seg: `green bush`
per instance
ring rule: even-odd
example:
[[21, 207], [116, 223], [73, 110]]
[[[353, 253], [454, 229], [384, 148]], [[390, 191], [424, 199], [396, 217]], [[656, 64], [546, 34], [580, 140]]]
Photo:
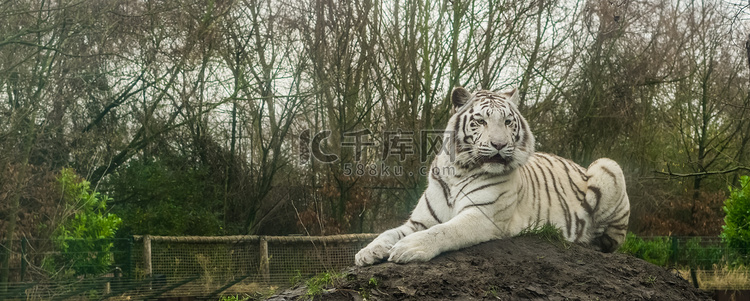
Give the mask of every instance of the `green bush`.
[[661, 266], [667, 266], [672, 255], [670, 238], [665, 237], [661, 237], [650, 240], [644, 240], [632, 233], [628, 233], [622, 246], [620, 247], [619, 252], [632, 255], [633, 256], [647, 261], [653, 264]]
[[47, 258], [45, 264], [49, 271], [57, 272], [61, 268], [65, 275], [96, 275], [107, 271], [113, 261], [111, 250], [113, 246], [112, 238], [122, 221], [117, 215], [106, 213], [108, 197], [91, 190], [89, 182], [77, 176], [73, 170], [65, 168], [61, 172], [58, 181], [67, 214], [62, 217], [66, 220], [54, 231], [53, 238], [57, 250], [61, 252], [58, 256]]
[[172, 160], [133, 160], [113, 174], [108, 181], [108, 192], [120, 201], [112, 208], [124, 221], [120, 235], [142, 234], [159, 235], [219, 235], [224, 234], [219, 214], [223, 209], [222, 187], [217, 186], [206, 168], [185, 166], [186, 158], [177, 163]]
[[702, 269], [712, 269], [713, 265], [721, 263], [723, 259], [723, 249], [719, 246], [703, 246], [701, 243], [701, 239], [696, 237], [697, 238], [692, 238], [686, 241], [684, 245], [679, 247], [677, 251], [679, 253], [674, 256], [677, 260], [676, 264], [679, 265]]
[[680, 267], [687, 267], [703, 269], [711, 269], [714, 265], [723, 263], [724, 257], [724, 250], [721, 246], [715, 245], [704, 246], [701, 242], [701, 238], [696, 237], [681, 241], [675, 241], [673, 246], [673, 239], [679, 238], [663, 237], [658, 237], [651, 240], [645, 240], [632, 233], [628, 233], [625, 241], [619, 250], [619, 252], [632, 255], [632, 256], [643, 259], [651, 263], [662, 266], [672, 265]]
[[750, 177], [746, 176], [742, 176], [740, 180], [741, 187], [737, 189], [729, 186], [730, 196], [725, 202], [723, 209], [726, 215], [724, 219], [725, 223], [721, 236], [722, 242], [738, 255], [738, 264], [746, 264], [750, 262], [749, 258], [750, 248]]

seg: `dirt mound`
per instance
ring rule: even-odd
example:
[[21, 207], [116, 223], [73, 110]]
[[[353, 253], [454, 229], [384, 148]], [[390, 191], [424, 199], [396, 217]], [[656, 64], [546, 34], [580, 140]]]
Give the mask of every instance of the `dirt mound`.
[[[318, 296], [314, 300], [362, 300], [363, 295], [369, 300], [473, 300], [484, 299], [519, 300], [710, 300], [710, 294], [694, 288], [687, 281], [665, 269], [624, 254], [605, 254], [572, 244], [556, 242], [552, 243], [536, 237], [518, 237], [485, 243], [458, 251], [446, 253], [426, 263], [399, 264], [387, 263], [361, 268], [357, 267], [347, 270], [345, 278], [335, 282], [329, 290]], [[299, 287], [271, 298], [273, 300], [294, 300], [304, 296], [307, 288]]]

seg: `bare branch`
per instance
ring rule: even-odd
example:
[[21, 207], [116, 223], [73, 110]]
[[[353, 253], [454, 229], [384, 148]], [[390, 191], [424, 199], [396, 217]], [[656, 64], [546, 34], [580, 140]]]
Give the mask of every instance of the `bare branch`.
[[690, 173], [675, 173], [670, 170], [666, 172], [662, 171], [654, 171], [654, 173], [665, 175], [672, 177], [695, 177], [711, 175], [725, 174], [739, 171], [741, 170], [750, 171], [750, 167], [739, 166], [725, 170], [719, 171], [709, 171]]

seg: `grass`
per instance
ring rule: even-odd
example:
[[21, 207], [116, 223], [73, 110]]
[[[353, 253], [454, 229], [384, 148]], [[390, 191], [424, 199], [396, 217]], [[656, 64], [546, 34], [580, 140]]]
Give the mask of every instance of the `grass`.
[[[697, 270], [696, 274], [698, 281], [699, 287], [704, 290], [742, 290], [750, 287], [750, 269], [746, 267], [715, 266], [710, 270]], [[686, 279], [691, 279], [689, 269], [680, 269], [678, 271], [681, 276]]]
[[654, 285], [656, 283], [657, 277], [653, 275], [648, 275], [650, 276], [645, 277], [642, 282], [650, 286]]
[[359, 294], [364, 300], [368, 300], [370, 297], [370, 293], [372, 290], [377, 288], [378, 284], [377, 278], [371, 277], [368, 282], [365, 286], [360, 288], [359, 293]]
[[498, 289], [495, 285], [489, 287], [489, 290], [484, 293], [484, 298], [488, 298], [489, 297], [493, 299], [499, 299], [498, 290]]
[[669, 238], [665, 237], [658, 238], [651, 240], [644, 240], [632, 233], [627, 233], [626, 238], [622, 245], [617, 252], [633, 255], [632, 256], [643, 259], [653, 264], [661, 266], [666, 266], [671, 256], [672, 256], [671, 245]]
[[[750, 268], [741, 264], [736, 260], [737, 254], [720, 246], [702, 244], [700, 238], [681, 239], [679, 243], [668, 237], [658, 237], [646, 240], [639, 237], [632, 233], [628, 233], [624, 242], [618, 252], [628, 254], [645, 260], [656, 265], [675, 268], [681, 277], [693, 282], [690, 272], [691, 267], [695, 270], [698, 286], [704, 290], [734, 290], [750, 288]], [[644, 282], [652, 282], [647, 277]]]
[[309, 279], [305, 282], [307, 289], [306, 298], [312, 299], [316, 296], [322, 293], [335, 282], [344, 278], [346, 274], [340, 273], [322, 273]]
[[219, 301], [247, 301], [251, 300], [249, 296], [231, 295], [227, 296], [223, 296]]
[[536, 237], [549, 242], [554, 243], [561, 243], [565, 248], [569, 247], [570, 243], [564, 237], [561, 230], [548, 223], [541, 226], [535, 225], [521, 231], [516, 237]]
[[224, 296], [219, 300], [226, 301], [258, 300], [265, 300], [275, 294], [280, 287], [274, 286], [270, 286], [254, 282], [243, 282], [245, 281], [236, 284], [224, 291]]
[[[322, 273], [306, 280], [305, 283], [307, 290], [305, 297], [307, 300], [311, 300], [320, 295], [328, 289], [344, 279], [347, 275], [344, 273], [339, 273], [335, 272], [331, 273], [325, 272], [327, 273]], [[365, 300], [369, 299], [370, 291], [377, 288], [378, 284], [378, 280], [372, 276], [366, 285], [359, 290], [359, 295]]]

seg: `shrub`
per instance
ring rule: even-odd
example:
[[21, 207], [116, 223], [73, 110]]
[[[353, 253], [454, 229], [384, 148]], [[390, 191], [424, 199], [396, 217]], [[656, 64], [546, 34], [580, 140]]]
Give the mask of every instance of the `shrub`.
[[650, 240], [644, 240], [632, 233], [628, 233], [622, 246], [620, 247], [619, 252], [632, 255], [633, 256], [647, 261], [653, 264], [661, 266], [665, 266], [668, 264], [672, 254], [670, 238], [665, 237], [661, 237]]
[[724, 219], [725, 223], [721, 236], [722, 241], [728, 247], [737, 253], [740, 264], [745, 264], [749, 262], [748, 257], [750, 250], [750, 177], [746, 176], [742, 176], [740, 180], [740, 188], [729, 187], [730, 195], [723, 208], [726, 215]]
[[182, 158], [180, 162], [173, 162], [179, 159], [161, 160], [133, 160], [113, 174], [108, 181], [108, 192], [120, 201], [112, 210], [124, 219], [120, 235], [142, 234], [159, 235], [222, 235], [222, 222], [219, 215], [224, 211], [222, 189], [211, 176], [207, 168], [199, 167], [183, 166], [187, 158]]
[[65, 275], [71, 274], [76, 276], [83, 275], [94, 275], [107, 271], [113, 260], [111, 254], [113, 243], [112, 239], [122, 220], [115, 215], [106, 212], [106, 203], [110, 200], [106, 195], [102, 195], [90, 189], [90, 183], [77, 176], [73, 170], [67, 168], [62, 170], [58, 178], [58, 182], [65, 205], [65, 210], [68, 214], [62, 217], [66, 220], [54, 231], [53, 238], [56, 248], [62, 253], [58, 256], [44, 260], [48, 270], [64, 267], [63, 271]]
[[701, 244], [701, 239], [696, 237], [687, 240], [684, 245], [678, 249], [678, 253], [673, 257], [677, 259], [676, 265], [687, 266], [700, 269], [712, 269], [714, 265], [718, 264], [722, 262], [723, 252], [722, 248], [719, 246], [705, 246]]

